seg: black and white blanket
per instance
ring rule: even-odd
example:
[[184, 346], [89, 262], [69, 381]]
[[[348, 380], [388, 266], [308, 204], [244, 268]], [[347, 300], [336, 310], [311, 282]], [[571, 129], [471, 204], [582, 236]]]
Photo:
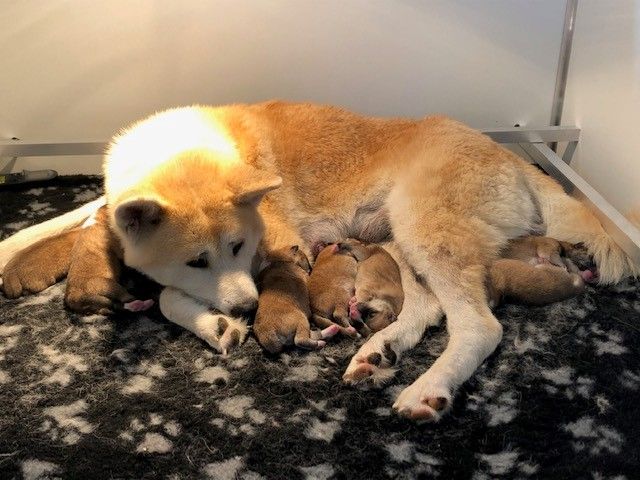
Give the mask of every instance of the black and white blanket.
[[[163, 319], [156, 311], [112, 317], [78, 315], [64, 310], [62, 303], [64, 284], [58, 284], [38, 295], [9, 301], [0, 295], [0, 478], [159, 478], [268, 479], [493, 478], [631, 479], [640, 476], [640, 291], [636, 283], [609, 288], [589, 288], [582, 297], [543, 308], [505, 306], [496, 312], [505, 329], [502, 344], [457, 395], [452, 412], [437, 425], [418, 425], [394, 415], [390, 407], [397, 393], [425, 370], [443, 349], [447, 339], [445, 328], [431, 329], [415, 350], [401, 358], [397, 377], [386, 388], [365, 390], [343, 385], [341, 375], [358, 345], [346, 339], [317, 352], [292, 351], [277, 357], [266, 356], [253, 339], [226, 358], [216, 354], [196, 337]], [[0, 238], [75, 207], [100, 195], [100, 177], [63, 177], [46, 184], [0, 190]]]

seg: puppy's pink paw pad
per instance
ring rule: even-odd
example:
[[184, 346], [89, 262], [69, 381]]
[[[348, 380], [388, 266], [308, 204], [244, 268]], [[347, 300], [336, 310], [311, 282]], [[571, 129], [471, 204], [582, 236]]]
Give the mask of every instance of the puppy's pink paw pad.
[[132, 312], [136, 312], [148, 310], [150, 308], [154, 305], [154, 300], [150, 299], [145, 300], [136, 300], [129, 302], [125, 303], [123, 306], [124, 309]]
[[356, 320], [361, 320], [361, 313], [357, 307], [357, 304], [350, 304], [349, 307], [349, 314], [351, 319]]
[[324, 339], [330, 338], [334, 336], [340, 332], [340, 327], [336, 325], [332, 325], [320, 331], [321, 338]]

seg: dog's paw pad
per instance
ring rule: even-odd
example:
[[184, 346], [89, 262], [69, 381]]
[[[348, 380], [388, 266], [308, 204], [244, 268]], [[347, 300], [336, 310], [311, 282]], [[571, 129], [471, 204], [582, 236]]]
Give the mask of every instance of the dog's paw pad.
[[441, 411], [447, 408], [448, 402], [447, 398], [443, 397], [426, 397], [422, 399], [423, 402], [436, 411]]
[[412, 420], [423, 421], [427, 422], [436, 421], [436, 419], [434, 416], [433, 409], [427, 406], [418, 406], [414, 408], [403, 408], [397, 411], [398, 415], [399, 415]]
[[375, 352], [370, 354], [367, 356], [367, 362], [372, 365], [376, 366], [380, 366], [380, 365], [382, 361], [382, 356], [379, 352]]
[[363, 382], [370, 382], [375, 386], [379, 386], [385, 383], [395, 375], [395, 369], [391, 368], [396, 362], [397, 356], [388, 343], [384, 343], [383, 349], [369, 343], [362, 346], [360, 350], [353, 358], [343, 376], [343, 381], [348, 384], [354, 385]]
[[368, 379], [374, 375], [377, 369], [375, 366], [368, 363], [360, 363], [359, 365], [350, 371], [346, 372], [343, 376], [343, 381], [348, 384], [354, 385], [364, 380]]
[[445, 388], [431, 384], [426, 380], [420, 378], [401, 392], [393, 406], [393, 408], [399, 415], [412, 420], [436, 422], [448, 411], [451, 405], [451, 393]]

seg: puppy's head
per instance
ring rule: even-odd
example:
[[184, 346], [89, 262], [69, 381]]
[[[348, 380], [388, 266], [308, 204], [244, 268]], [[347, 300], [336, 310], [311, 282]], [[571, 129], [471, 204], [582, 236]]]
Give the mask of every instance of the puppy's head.
[[359, 302], [356, 306], [362, 320], [374, 333], [385, 328], [398, 319], [391, 305], [386, 301], [374, 298], [366, 302]]
[[243, 164], [221, 166], [205, 151], [182, 152], [174, 161], [156, 170], [144, 181], [120, 196], [112, 211], [112, 224], [123, 245], [125, 263], [147, 275], [162, 285], [175, 287], [190, 295], [198, 298], [227, 314], [240, 315], [254, 310], [257, 305], [258, 293], [251, 274], [251, 265], [264, 229], [263, 222], [257, 208], [263, 196], [281, 184], [281, 177]]
[[293, 245], [295, 246], [281, 248], [270, 252], [267, 257], [260, 266], [260, 271], [276, 263], [292, 263], [304, 270], [307, 274], [311, 272], [311, 267], [307, 255], [300, 249], [298, 245]]

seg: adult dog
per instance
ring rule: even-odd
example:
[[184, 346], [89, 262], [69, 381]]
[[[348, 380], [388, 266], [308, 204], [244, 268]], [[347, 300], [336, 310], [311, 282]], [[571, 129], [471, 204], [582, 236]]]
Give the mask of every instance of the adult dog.
[[[426, 373], [400, 395], [394, 407], [408, 417], [437, 420], [449, 408], [454, 391], [499, 344], [503, 330], [487, 305], [485, 282], [487, 267], [509, 239], [535, 231], [569, 243], [583, 243], [598, 264], [601, 283], [613, 283], [638, 270], [582, 204], [565, 194], [557, 183], [487, 137], [455, 121], [437, 115], [420, 120], [365, 118], [335, 107], [271, 102], [263, 104], [181, 108], [162, 112], [136, 123], [114, 138], [104, 160], [106, 202], [110, 210], [110, 225], [122, 244], [125, 262], [166, 286], [160, 303], [170, 319], [203, 336], [219, 330], [221, 316], [210, 313], [210, 305], [232, 316], [255, 309], [258, 296], [251, 272], [256, 252], [300, 244], [308, 254], [313, 245], [353, 237], [375, 243], [393, 238], [404, 260], [434, 293], [423, 288], [424, 296], [409, 295], [399, 320], [364, 344], [347, 374], [375, 353], [387, 359], [390, 344], [404, 350], [418, 341], [426, 325], [446, 314], [450, 338], [447, 348]], [[16, 246], [24, 247], [50, 233], [74, 227], [86, 219], [95, 204], [39, 226], [32, 227], [0, 244], [0, 268], [16, 252]], [[242, 329], [239, 321], [230, 317], [225, 320]]]

